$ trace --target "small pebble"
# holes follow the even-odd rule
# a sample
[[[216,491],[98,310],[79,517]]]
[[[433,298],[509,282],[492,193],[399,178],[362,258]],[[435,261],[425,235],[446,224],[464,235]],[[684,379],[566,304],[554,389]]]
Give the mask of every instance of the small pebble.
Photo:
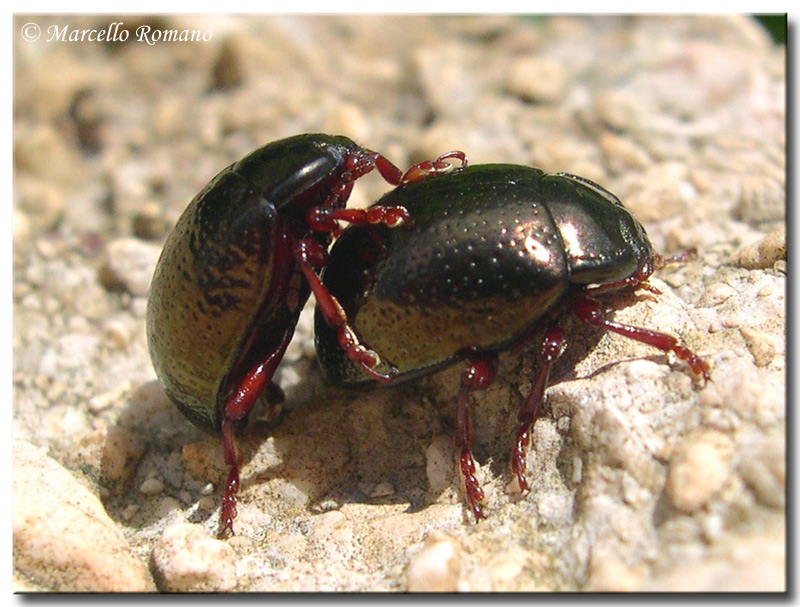
[[[170,229],[170,225],[163,213],[162,207],[154,203],[146,203],[133,215],[131,228],[134,236],[143,240],[150,240],[154,241],[163,239]]]
[[[762,269],[771,267],[780,261],[785,261],[787,257],[786,232],[785,227],[768,234],[759,241],[741,249],[731,256],[729,263],[734,266],[750,269]]]
[[[433,438],[426,451],[426,469],[430,491],[434,494],[440,493],[453,484],[454,480],[454,476],[455,446],[452,437],[445,434],[437,434]]]
[[[211,512],[215,510],[217,506],[216,500],[213,497],[207,496],[201,498],[198,502],[198,508],[204,512]]]
[[[211,90],[225,90],[234,88],[240,85],[244,78],[244,74],[242,64],[242,52],[239,48],[234,39],[228,38],[222,44],[212,70],[212,75]]]
[[[775,291],[774,285],[770,283],[766,283],[763,287],[760,288],[757,294],[760,298],[772,296]]]
[[[139,512],[141,506],[137,504],[132,504],[123,509],[121,516],[122,519],[127,522],[131,521],[135,515]]]
[[[692,435],[680,445],[670,461],[666,487],[666,492],[675,507],[683,512],[692,513],[700,509],[718,494],[729,478],[734,445],[729,436],[713,430],[703,430]]]
[[[754,328],[742,327],[739,330],[753,357],[755,364],[759,367],[766,367],[775,357],[777,353],[777,348],[774,339],[768,334],[763,331]]]
[[[785,184],[770,176],[752,175],[741,180],[739,199],[733,210],[734,217],[751,224],[757,224],[761,222],[784,220],[786,212],[786,195]]]
[[[706,292],[706,297],[709,304],[713,306],[718,305],[726,300],[735,294],[735,290],[729,285],[724,283],[716,283],[709,287]]]
[[[222,541],[210,538],[200,526],[186,523],[177,523],[165,529],[152,551],[152,561],[159,588],[164,591],[173,592],[222,592],[234,590],[237,583],[235,568],[236,554],[232,547]]]
[[[145,480],[140,486],[139,492],[145,495],[156,495],[161,493],[164,489],[164,483],[160,480],[156,478],[151,478]]]
[[[161,252],[161,246],[133,238],[122,238],[110,242],[106,248],[104,264],[101,270],[100,277],[101,283],[108,289],[123,288],[132,295],[142,297],[147,295],[152,274]]]
[[[377,498],[389,496],[394,494],[395,490],[392,484],[388,482],[382,482],[377,484],[369,494],[371,498]]]
[[[408,592],[453,592],[457,590],[460,570],[460,548],[458,543],[453,539],[440,533],[436,532],[428,536],[421,551],[414,556],[409,563],[406,573],[406,584]]]
[[[507,88],[510,93],[526,101],[552,103],[559,101],[564,95],[568,81],[566,73],[562,65],[558,62],[533,56],[516,59],[512,62],[508,70]]]

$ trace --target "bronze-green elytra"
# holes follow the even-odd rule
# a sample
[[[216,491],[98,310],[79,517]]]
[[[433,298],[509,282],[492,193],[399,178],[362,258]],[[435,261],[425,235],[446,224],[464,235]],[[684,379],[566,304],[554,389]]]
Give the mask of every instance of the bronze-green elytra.
[[[293,331],[299,314],[311,291],[302,279],[290,286],[290,278],[299,272],[287,238],[313,238],[325,247],[329,241],[328,233],[310,235],[305,213],[309,207],[322,204],[330,197],[330,187],[346,172],[345,161],[348,155],[367,155],[354,142],[344,137],[325,135],[300,135],[268,144],[221,171],[190,203],[167,238],[151,282],[147,314],[148,343],[154,368],[169,397],[192,423],[212,432],[220,430],[223,405],[248,369],[263,355],[278,347]],[[347,196],[335,203],[342,207]]]
[[[501,164],[471,166],[434,179],[397,187],[377,202],[382,206],[401,205],[411,213],[414,223],[399,229],[348,230],[336,241],[323,274],[323,283],[341,303],[360,339],[380,354],[387,369],[392,364],[397,370],[397,380],[412,377],[443,367],[470,351],[497,351],[520,339],[572,289],[581,285],[611,283],[627,277],[652,260],[652,249],[642,227],[614,196],[589,181],[563,174],[549,175],[536,168]],[[336,347],[330,330],[318,315],[316,325],[317,352],[326,375],[336,384],[355,385],[370,381]]]

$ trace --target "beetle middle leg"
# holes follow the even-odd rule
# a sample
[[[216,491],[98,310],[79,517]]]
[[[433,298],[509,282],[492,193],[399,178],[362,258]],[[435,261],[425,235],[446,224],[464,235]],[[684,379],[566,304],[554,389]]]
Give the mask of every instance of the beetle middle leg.
[[[559,326],[552,326],[546,332],[542,343],[541,354],[544,359],[535,376],[524,405],[519,415],[520,423],[514,448],[512,454],[511,467],[521,492],[526,492],[529,488],[525,475],[527,467],[527,450],[530,443],[533,425],[540,415],[545,391],[553,364],[563,354],[567,344],[564,332]]]
[[[391,228],[399,226],[409,221],[411,217],[408,211],[403,206],[386,206],[374,205],[366,209],[338,209],[323,205],[310,208],[306,217],[309,227],[315,232],[336,232],[339,226],[337,222],[341,220],[356,226],[364,226],[381,224]]]
[[[380,356],[374,351],[361,344],[360,340],[348,321],[346,313],[338,301],[321,282],[315,268],[325,265],[328,255],[324,247],[310,237],[293,243],[293,252],[300,268],[309,284],[317,302],[317,307],[328,324],[337,330],[337,339],[340,347],[346,352],[347,356],[362,368],[368,375],[381,382],[388,382],[392,380],[396,371],[393,367],[388,374],[379,373],[376,368],[381,362]]]
[[[476,521],[485,518],[481,504],[485,495],[475,474],[476,468],[472,447],[474,440],[474,436],[469,414],[468,398],[471,391],[485,389],[494,379],[496,375],[497,363],[496,355],[486,355],[472,358],[469,365],[462,371],[460,387],[456,403],[456,435],[457,443],[461,450],[459,460],[460,468],[464,481],[465,494]]]

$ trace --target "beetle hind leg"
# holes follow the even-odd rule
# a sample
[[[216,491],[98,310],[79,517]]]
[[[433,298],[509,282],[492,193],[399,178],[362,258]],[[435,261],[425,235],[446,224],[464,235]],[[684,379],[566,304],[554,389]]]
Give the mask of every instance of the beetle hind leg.
[[[475,474],[476,466],[472,450],[474,436],[469,413],[468,396],[471,391],[485,389],[493,380],[496,374],[497,361],[495,356],[474,357],[461,374],[461,383],[456,404],[456,435],[457,443],[461,450],[459,458],[460,471],[463,478],[465,494],[476,521],[485,518],[481,504],[484,499],[485,495]]]
[[[283,392],[276,384],[272,383],[272,378],[291,340],[294,330],[293,326],[284,333],[279,344],[258,362],[241,380],[232,394],[225,403],[221,431],[225,463],[230,467],[220,511],[220,536],[233,535],[233,522],[237,515],[236,498],[240,484],[239,471],[242,461],[241,453],[235,440],[235,428],[239,422],[245,419],[261,395],[265,393],[272,403],[283,397]]]

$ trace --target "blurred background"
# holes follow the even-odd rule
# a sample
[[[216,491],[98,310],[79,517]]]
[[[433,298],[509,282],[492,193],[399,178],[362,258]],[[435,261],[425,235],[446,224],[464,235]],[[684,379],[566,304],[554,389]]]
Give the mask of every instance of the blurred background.
[[[675,590],[675,578],[694,590],[777,589],[782,577],[784,389],[786,19],[782,16],[384,16],[380,15],[272,16],[17,15],[14,19],[13,144],[14,558],[17,589],[340,590],[410,589],[551,590]],[[155,385],[143,331],[148,282],[166,234],[188,202],[220,169],[267,142],[305,131],[346,135],[404,168],[452,149],[464,150],[472,163],[509,162],[583,175],[615,192],[645,225],[656,248],[667,254],[696,247],[702,260],[670,281],[699,332],[710,336],[700,349],[710,357],[717,386],[690,395],[676,425],[651,424],[664,446],[655,481],[645,482],[589,455],[595,446],[562,426],[552,436],[578,450],[584,478],[618,480],[596,489],[607,503],[634,513],[623,531],[613,528],[614,508],[598,515],[583,483],[564,482],[557,500],[544,491],[520,503],[503,502],[506,514],[477,529],[463,524],[456,495],[437,503],[424,489],[385,489],[379,481],[354,487],[351,502],[390,506],[391,513],[330,510],[320,516],[274,489],[261,513],[242,514],[242,536],[228,544],[214,543],[214,489],[222,470],[215,442],[188,426]],[[699,446],[722,470],[718,488],[683,511],[663,492],[666,463],[700,427],[717,434]],[[309,306],[278,378],[299,420],[326,395],[314,362]],[[181,552],[166,540],[164,529],[188,519],[206,530],[187,544],[207,560],[190,583],[180,569]],[[395,455],[425,485],[425,449],[438,442],[431,425],[408,423],[408,437],[424,436],[416,455]],[[341,478],[373,477],[365,471],[378,447],[357,433]],[[378,175],[357,182],[350,204],[366,206],[388,188]],[[442,544],[449,556],[442,575],[408,564]],[[44,524],[53,511],[74,512],[82,538]],[[100,499],[98,512],[84,520],[73,500],[79,488]],[[508,441],[479,453],[502,462],[490,473],[503,476]],[[266,463],[249,485],[280,483]],[[394,506],[416,501],[426,506],[413,516]],[[700,563],[686,576],[673,573],[688,558]],[[315,495],[322,500],[337,482],[327,479]],[[64,480],[64,485],[33,484],[38,477]],[[330,435],[310,451],[332,448]],[[186,453],[192,444],[208,462]]]

